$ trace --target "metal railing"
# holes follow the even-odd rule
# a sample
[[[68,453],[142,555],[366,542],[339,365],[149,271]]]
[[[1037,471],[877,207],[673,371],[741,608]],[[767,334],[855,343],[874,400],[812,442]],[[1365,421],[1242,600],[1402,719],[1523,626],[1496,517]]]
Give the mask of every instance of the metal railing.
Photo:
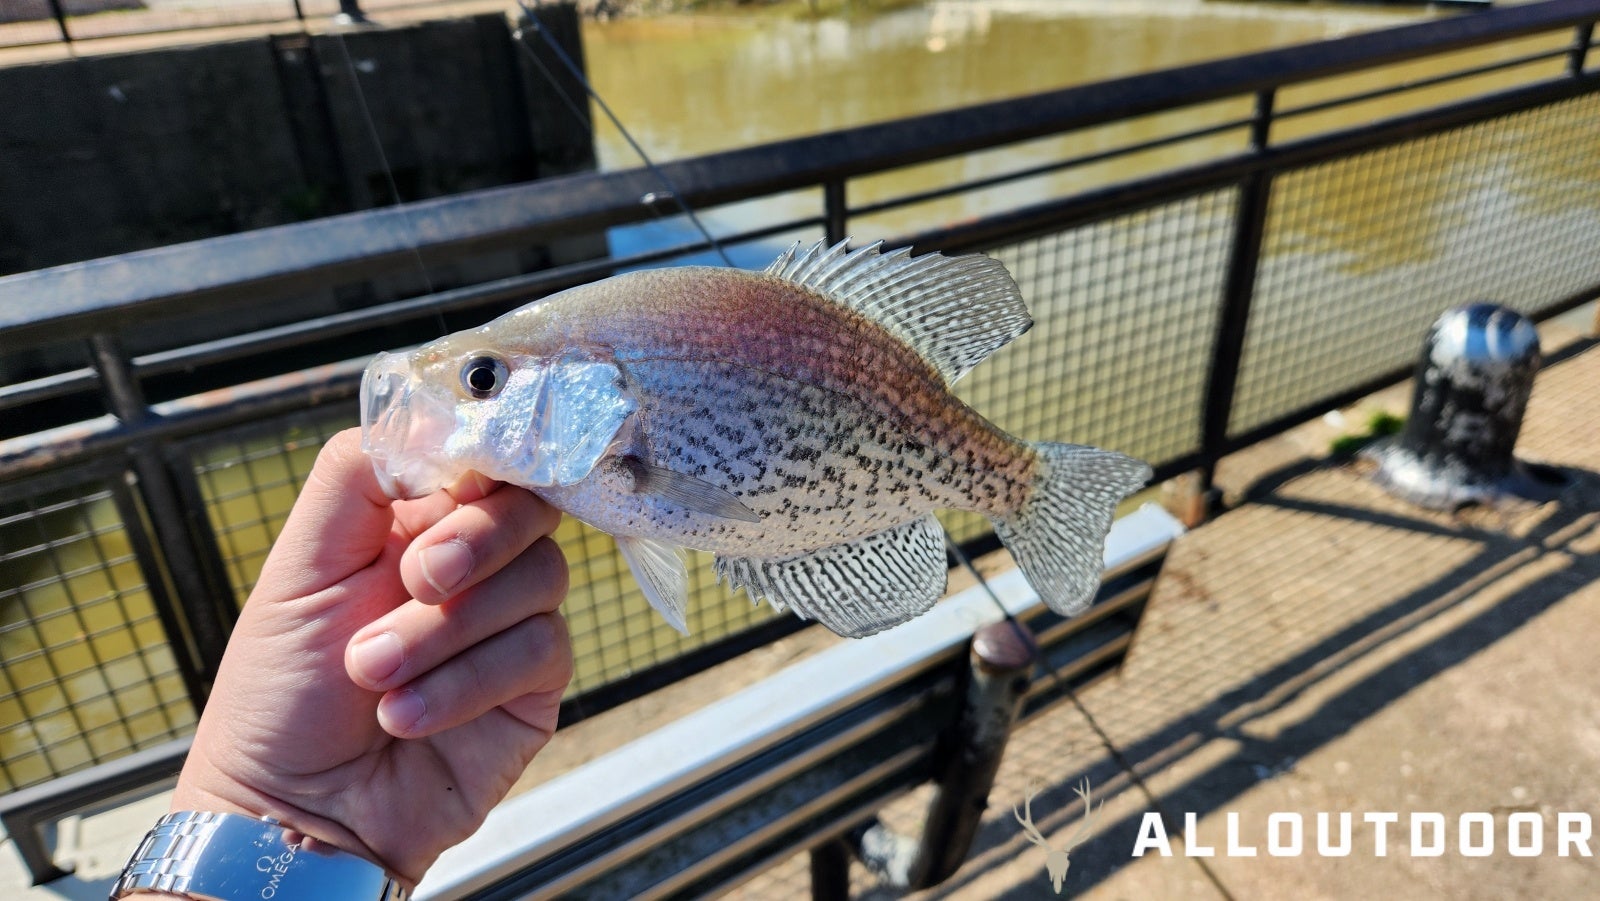
[[[955,595],[900,631],[833,646],[735,694],[503,803],[475,835],[440,858],[418,889],[418,899],[639,898],[712,897],[804,847],[812,849],[812,896],[820,901],[848,898],[848,861],[853,855],[884,871],[884,887],[919,890],[945,881],[965,858],[1012,727],[1119,668],[1128,650],[1169,547],[1184,530],[1169,514],[1151,504],[1118,521],[1108,539],[1102,585],[1090,609],[1068,621],[1048,611],[1016,570]],[[886,803],[929,781],[936,787],[918,836],[896,836],[873,818]]]
[[[1543,319],[1600,295],[1599,84],[1593,32],[1600,1],[1555,0],[663,164],[678,197],[665,199],[658,173],[642,170],[571,176],[150,250],[0,278],[0,359],[36,367],[0,388],[0,738],[0,780],[8,790],[62,775],[188,733],[235,613],[318,445],[349,422],[365,354],[433,337],[572,284],[706,250],[699,241],[352,307],[330,315],[199,341],[161,343],[166,326],[340,288],[383,298],[427,268],[656,218],[675,201],[702,210],[785,194],[780,210],[719,238],[734,249],[804,238],[897,232],[923,249],[984,250],[1005,260],[1019,280],[1038,325],[963,381],[962,396],[1003,426],[1029,438],[1094,442],[1152,460],[1159,478],[1212,469],[1224,455],[1406,376],[1417,333],[1446,306],[1487,296]],[[683,640],[657,622],[603,536],[569,523],[560,537],[574,571],[567,610],[580,670],[563,717],[575,720],[798,627],[726,594],[701,564],[691,574],[694,639]],[[991,171],[959,181],[913,185],[888,177],[921,164],[958,158]],[[1053,161],[1008,170],[985,150],[1052,139]],[[994,545],[986,522],[951,516],[949,529],[973,551]],[[939,202],[969,196],[986,212],[937,229]]]

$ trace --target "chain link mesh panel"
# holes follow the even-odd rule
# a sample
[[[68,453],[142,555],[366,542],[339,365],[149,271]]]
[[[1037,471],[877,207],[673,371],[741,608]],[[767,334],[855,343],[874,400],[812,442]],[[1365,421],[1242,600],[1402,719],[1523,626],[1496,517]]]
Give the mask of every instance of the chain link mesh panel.
[[[9,485],[0,503],[0,792],[48,780],[191,732],[196,714],[112,492],[120,487],[88,475],[63,486],[26,482]]]
[[[1600,132],[1600,96],[1589,95],[1281,175],[1275,181],[1230,428],[1240,433],[1338,392],[1358,386],[1413,362],[1428,325],[1443,309],[1486,299],[1527,312],[1538,311],[1600,282]]]

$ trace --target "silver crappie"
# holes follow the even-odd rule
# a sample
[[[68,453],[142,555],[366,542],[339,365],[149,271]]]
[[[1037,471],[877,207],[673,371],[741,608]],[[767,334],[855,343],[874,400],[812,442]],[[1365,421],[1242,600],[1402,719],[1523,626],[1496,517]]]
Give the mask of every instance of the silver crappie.
[[[965,509],[988,516],[1034,588],[1050,607],[1068,616],[1085,608],[1098,581],[1103,541],[1118,501],[1150,478],[1148,466],[1123,455],[1075,445],[1023,442],[1003,432],[953,395],[950,388],[965,372],[1032,325],[1016,285],[1001,263],[980,255],[950,257],[819,245],[787,251],[762,273],[704,267],[646,270],[571,289],[405,354],[380,354],[369,366],[362,387],[364,445],[391,495],[408,498],[431,492],[469,469],[531,489],[558,508],[614,536],[649,601],[677,629],[686,630],[687,577],[679,547],[713,552],[718,578],[847,636],[865,636],[926,611],[945,590],[947,558],[935,509]]]

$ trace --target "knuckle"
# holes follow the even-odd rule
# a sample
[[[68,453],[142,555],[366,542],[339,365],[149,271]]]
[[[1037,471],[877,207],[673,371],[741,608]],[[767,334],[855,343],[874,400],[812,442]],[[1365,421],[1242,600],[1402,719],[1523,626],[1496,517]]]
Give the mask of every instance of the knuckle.
[[[499,511],[511,521],[516,538],[523,543],[529,543],[553,533],[559,515],[546,501],[525,490],[496,492],[492,497],[498,500]]]
[[[574,658],[567,626],[563,617],[558,612],[538,614],[529,621],[534,630],[533,653],[537,656],[538,664],[535,668],[537,676],[537,688],[563,687],[570,682],[574,671]]]
[[[570,586],[570,571],[565,555],[557,543],[547,536],[540,539],[529,549],[528,554],[534,559],[532,564],[539,572],[545,587],[558,599],[564,598]]]

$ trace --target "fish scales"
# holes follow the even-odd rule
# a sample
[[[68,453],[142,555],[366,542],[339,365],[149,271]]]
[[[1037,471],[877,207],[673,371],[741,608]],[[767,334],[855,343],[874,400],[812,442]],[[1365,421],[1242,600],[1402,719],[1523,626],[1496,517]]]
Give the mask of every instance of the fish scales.
[[[927,362],[870,320],[790,282],[736,270],[687,267],[647,272],[607,290],[587,293],[559,318],[528,313],[520,329],[531,347],[553,350],[579,342],[610,349],[627,378],[638,386],[641,428],[650,462],[703,478],[738,497],[764,517],[759,536],[747,529],[739,539],[728,520],[662,505],[654,498],[633,494],[625,477],[560,491],[561,504],[573,515],[592,522],[612,507],[624,517],[627,533],[649,537],[682,533],[685,546],[713,552],[736,551],[735,541],[749,541],[746,550],[777,554],[854,539],[941,507],[962,507],[993,516],[1017,508],[1033,467],[1032,451],[952,397]],[[579,331],[573,323],[602,322],[599,328]]]
[[[986,514],[1046,602],[1064,614],[1082,608],[1098,577],[1099,548],[1117,499],[1142,484],[1150,470],[1138,461],[1088,447],[1022,442],[994,426],[949,391],[966,370],[1027,329],[1031,321],[1005,268],[985,257],[920,256],[818,245],[785,253],[764,273],[696,267],[629,273],[530,304],[482,327],[439,340],[402,358],[383,354],[371,364],[363,388],[363,425],[376,470],[397,497],[421,493],[468,468],[531,488],[559,508],[614,535],[648,598],[676,628],[686,629],[686,573],[676,547],[715,552],[719,578],[846,635],[865,635],[915,616],[934,602],[945,584],[943,538],[932,512],[949,507]]]
[[[619,476],[600,483],[554,489],[550,498],[576,517],[593,522],[614,510],[624,518],[619,533],[649,537],[677,535],[686,547],[722,553],[790,554],[858,538],[939,508],[970,505],[969,496],[990,499],[994,507],[1016,507],[1028,467],[1012,464],[1019,474],[969,467],[931,431],[918,435],[905,429],[902,419],[880,416],[851,397],[785,376],[728,363],[656,360],[629,364],[624,371],[639,384],[641,431],[650,435],[647,457],[655,464],[700,478],[732,493],[762,517],[755,527],[660,502],[659,498],[633,492],[631,479]]]

